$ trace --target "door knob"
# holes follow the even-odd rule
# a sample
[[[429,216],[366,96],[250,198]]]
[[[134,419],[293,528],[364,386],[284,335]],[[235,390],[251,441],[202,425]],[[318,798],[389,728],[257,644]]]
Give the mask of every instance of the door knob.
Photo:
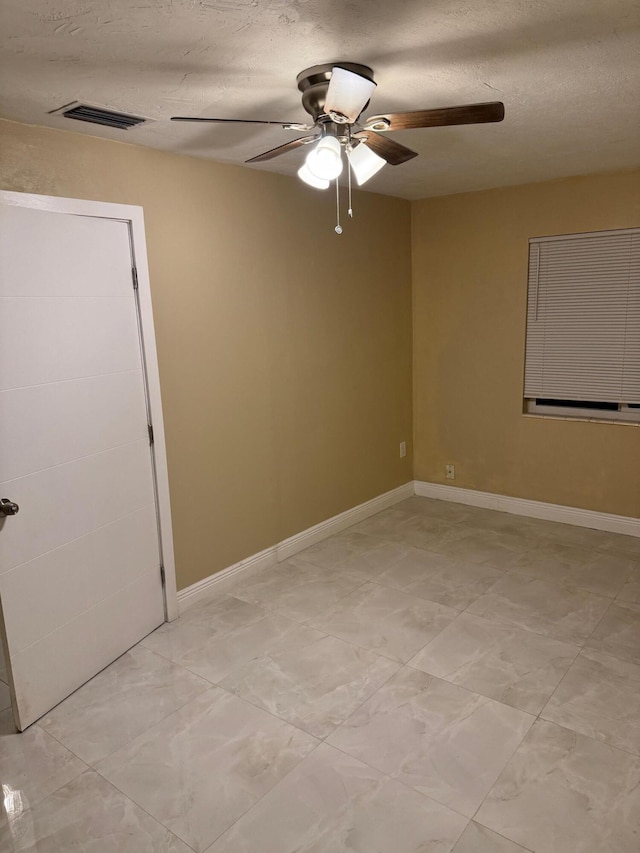
[[[19,510],[19,505],[6,498],[2,498],[0,501],[0,517],[12,516],[17,514]]]

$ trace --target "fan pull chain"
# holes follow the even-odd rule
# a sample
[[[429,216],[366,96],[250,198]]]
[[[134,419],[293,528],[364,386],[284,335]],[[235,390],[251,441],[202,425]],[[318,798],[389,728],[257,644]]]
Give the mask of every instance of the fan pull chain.
[[[340,217],[339,194],[339,182],[336,177],[336,211],[337,223],[335,227],[335,231],[338,235],[342,234],[343,230],[340,224]]]
[[[350,161],[351,151],[350,145],[347,146],[347,157],[348,179],[348,216],[353,219],[352,200],[352,186],[351,165]]]

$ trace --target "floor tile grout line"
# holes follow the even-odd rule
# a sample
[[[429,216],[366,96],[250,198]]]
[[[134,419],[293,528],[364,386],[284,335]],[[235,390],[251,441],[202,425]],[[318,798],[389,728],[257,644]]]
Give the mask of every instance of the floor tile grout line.
[[[255,705],[248,700],[217,684],[210,683],[209,691],[204,691],[202,695],[207,692],[220,691],[248,706],[253,710],[258,710],[268,715],[281,724],[283,723],[295,729],[310,738],[316,741],[311,750],[298,761],[290,770],[286,772],[282,778],[260,796],[241,816],[242,817],[281,781],[293,771],[307,756],[312,754],[323,741],[300,727],[288,721],[281,718],[264,708]],[[98,775],[115,788],[124,796],[144,811],[157,822],[159,823],[191,849],[195,851],[195,848],[179,835],[168,827],[164,822],[149,812],[129,794],[122,790],[116,783],[112,781],[106,776],[96,767],[88,766],[87,769],[95,771]],[[135,740],[148,732],[167,719],[167,716],[164,719],[144,732],[129,741],[127,745],[131,744]],[[204,853],[231,827],[228,827],[204,848]],[[106,757],[112,757],[120,748]],[[200,697],[196,697],[189,702],[191,702]],[[179,709],[184,708],[188,702]]]
[[[330,632],[323,628],[319,628],[311,624],[305,623],[305,626],[312,630],[318,631],[326,636],[344,643],[364,652],[375,655],[385,660],[398,665],[398,667],[404,666],[404,662],[392,657],[388,654],[385,654],[379,650],[370,648],[359,644],[350,639],[348,640]]]
[[[496,625],[509,628],[509,627],[527,632],[536,636],[575,646],[584,647],[584,643],[579,643],[574,640],[569,640],[560,637],[554,634],[544,633],[537,631],[525,626],[509,621],[497,619],[498,618],[491,619],[481,614],[466,610],[462,613],[468,613],[468,615],[481,618]]]
[[[544,723],[548,725],[556,726],[567,731],[572,735],[582,737],[615,751],[625,754],[640,762],[640,755],[628,751],[621,748],[605,742],[597,738],[576,731],[565,725],[560,724],[552,720],[548,720],[538,715],[521,741],[511,755],[483,800],[471,819],[479,823],[493,832],[497,832],[492,827],[482,823],[478,819],[478,814],[496,786],[500,778],[511,763],[515,755],[521,747],[533,728],[538,723]],[[518,844],[521,843],[505,836],[514,843]]]
[[[482,800],[482,801],[472,816],[472,820],[476,820],[480,811],[498,783],[500,778],[511,763],[514,757],[538,721],[538,717],[534,715],[534,719],[516,747],[512,751],[500,771],[497,775],[493,783]],[[486,828],[491,829],[491,827]]]
[[[146,653],[150,653],[164,662],[176,667],[206,683],[203,687],[202,694],[210,689],[211,682],[198,674],[190,671],[184,666],[143,645],[145,637],[129,649],[122,654],[114,661],[78,688],[67,697],[63,699],[55,706],[35,721],[34,725],[36,725],[43,731],[75,755],[81,761],[90,767],[94,767],[91,763],[77,755],[72,749],[55,735],[48,731],[41,723],[45,718],[86,686],[104,673],[137,648],[142,648]],[[193,697],[186,700],[178,707],[166,714],[162,719],[164,719],[180,709],[197,697]],[[132,737],[127,743],[144,733],[147,729]],[[99,761],[103,760],[113,753],[110,753],[97,760]],[[112,751],[117,751],[126,744],[122,744]],[[151,728],[157,723],[153,723],[148,727]],[[148,636],[155,632],[151,632]]]
[[[336,639],[349,644],[364,651],[371,652],[400,665],[401,666],[406,665],[408,661],[402,661],[376,649],[360,645],[351,639],[348,640],[335,634],[333,634],[324,627],[320,628],[315,625],[311,624],[311,620],[318,619],[332,611],[338,602],[317,616],[312,617],[304,624],[308,627],[322,632]],[[345,598],[361,589],[368,584],[373,584],[381,588],[403,593],[404,591],[378,584],[373,580],[369,579],[351,592]],[[438,607],[444,607],[456,611],[456,616],[454,616],[450,624],[463,612],[429,599],[419,599]],[[445,628],[449,626],[445,625],[424,645],[411,654],[408,660],[410,660],[445,630]]]
[[[491,618],[487,616],[470,611],[469,608],[476,602],[472,602],[460,615],[467,615],[476,618],[482,619],[489,623],[498,627],[507,628],[524,631],[527,633],[546,639],[564,643],[568,645],[573,645],[582,648],[583,646],[573,641],[569,641],[565,639],[561,639],[554,635],[546,634],[534,630],[528,627],[509,621],[497,619],[497,617]]]
[[[576,730],[566,723],[558,723],[557,721],[544,716],[544,712],[562,683],[583,653],[593,652],[599,655],[610,658],[618,663],[629,664],[630,662],[626,661],[604,652],[599,652],[598,650],[581,648],[579,653],[574,659],[546,703],[537,716],[537,720],[555,725],[568,730],[576,734],[611,748],[627,754],[635,758],[640,759],[640,749],[636,752],[630,750],[591,734]],[[639,666],[632,663],[630,665],[635,666]]]
[[[203,853],[208,853],[215,844],[240,821],[250,812],[267,796],[274,791],[309,757],[322,745],[323,741],[316,738],[318,741],[308,753],[301,758],[299,762],[290,769],[267,790],[253,803],[213,840],[203,851]],[[280,718],[275,718],[281,721]],[[305,734],[310,734],[306,731]]]
[[[452,605],[448,605],[416,594],[412,596],[404,589],[390,586],[390,585],[379,582],[376,577],[366,582],[376,585],[381,588],[400,593],[410,598],[415,598],[439,607],[442,607],[456,611],[458,615],[464,611],[460,608],[454,607]]]
[[[619,657],[611,652],[589,647],[582,647],[581,652],[585,655],[592,654],[608,658],[617,662],[618,663],[636,668],[640,670],[640,664],[634,662],[624,658]]]
[[[400,664],[397,670],[389,675],[389,677],[381,684],[352,711],[321,740],[325,743],[328,738],[360,710],[365,704],[376,696],[402,669],[404,665]]]
[[[196,853],[196,848],[179,835],[175,831],[171,829],[160,819],[150,812],[135,799],[123,790],[114,782],[108,778],[96,768],[89,768],[94,772],[103,780],[129,801],[146,814],[153,820],[181,842]]]
[[[78,761],[83,765],[83,768],[75,775],[50,791],[34,803],[30,802],[26,810],[27,811],[37,807],[46,799],[53,794],[57,793],[59,790],[69,784],[77,778],[87,772],[93,770],[91,766],[77,755],[64,744],[40,726],[37,720],[22,732],[17,731],[10,733],[10,736],[21,737],[29,731],[36,728],[46,736],[50,738],[69,753]],[[9,709],[5,709],[2,713]]]
[[[73,777],[49,792],[34,803],[30,802],[28,806],[23,809],[23,813],[31,811],[38,808],[50,797],[56,794],[64,788],[77,780],[82,776],[88,774],[93,773],[100,777],[100,779],[115,790],[130,803],[143,812],[155,823],[187,846],[191,850],[195,851],[193,847],[187,843],[155,816],[151,814],[131,797],[120,789],[93,767],[87,764],[64,745],[51,735],[49,736],[74,755],[75,758],[86,766]],[[40,728],[36,722],[32,725]]]
[[[604,741],[596,737],[573,729],[568,725],[541,717],[537,717],[536,722],[543,723],[557,727],[565,730],[574,736],[580,737],[590,741],[612,751],[626,755],[633,759],[640,765],[640,753],[635,753],[624,748]]]
[[[461,684],[449,681],[441,676],[421,670],[414,666],[409,662],[402,666],[415,672],[444,683],[448,685],[465,691],[473,696],[484,699],[488,702],[492,702],[505,708],[524,714],[537,720],[539,715],[535,713],[507,703]]]
[[[217,594],[200,602],[173,621],[163,623],[140,640],[138,644],[143,644],[159,630],[165,628],[161,636],[164,636],[169,630],[164,626],[172,626],[177,631],[181,625],[191,625],[194,621],[192,615],[197,608],[203,608],[207,605],[217,603],[224,598],[233,598],[243,604],[252,605],[263,612],[254,619],[247,622],[241,627],[246,628],[256,624],[263,619],[273,615],[274,611],[270,610],[259,604],[239,598],[229,593],[217,593]],[[237,629],[235,626],[214,638],[220,640],[226,638]],[[148,649],[165,658],[167,656],[153,649]],[[205,627],[204,623],[199,626],[196,622],[193,627]]]
[[[481,692],[477,689],[473,690],[465,685],[458,682],[449,680],[449,678],[442,676],[420,669],[411,663],[412,658],[406,665],[414,670],[441,680],[456,687],[460,687],[478,695],[499,703],[500,704],[522,712],[538,718],[544,708],[559,685],[555,687],[538,712],[534,712],[529,710],[503,701],[494,697]],[[562,681],[571,667],[576,661],[583,649],[573,644],[565,643],[565,645],[572,645],[576,652],[568,667],[567,671],[563,674],[560,680]],[[533,636],[539,636],[543,639],[553,640],[555,642],[565,642],[561,641],[539,635]],[[499,624],[499,623],[489,623],[498,627],[512,627]],[[482,619],[484,617],[473,617]],[[524,629],[515,629],[519,631]]]
[[[504,575],[515,575],[522,576],[548,583],[564,588],[570,591],[580,591],[601,598],[607,599],[611,601],[615,601],[615,595],[609,595],[589,589],[574,582],[541,576],[530,571],[525,568],[513,568],[506,571]]]
[[[345,749],[332,743],[327,743],[327,745],[350,758],[354,761],[359,761],[359,762],[394,783],[403,787],[415,794],[419,794],[427,800],[429,800],[433,803],[436,803],[446,809],[463,818],[467,821],[467,826],[475,819],[475,815],[470,817],[447,803],[444,803],[436,797],[430,794],[426,794],[403,781],[399,779],[367,761],[359,756],[353,755]],[[467,827],[462,830],[460,837],[462,837]],[[498,775],[498,779],[502,774],[504,768],[503,768]],[[520,748],[520,744],[517,745],[516,750]],[[507,765],[511,760],[511,756],[507,762]],[[460,839],[459,837],[455,844],[457,844]]]
[[[581,647],[562,676],[560,680],[537,715],[537,719],[545,719],[542,715],[556,693],[581,655],[585,647]]]
[[[312,733],[299,724],[291,721],[262,706],[224,686],[220,683],[215,683],[211,682],[211,686],[218,688],[255,709],[265,712],[277,720],[292,726],[307,735],[321,742],[323,742],[353,714],[358,710],[384,686],[403,668],[404,664],[395,660],[388,658],[383,658],[386,660],[397,665],[397,669],[392,673],[370,694],[343,720],[339,723],[326,735],[321,737]],[[332,637],[353,646],[354,644],[336,637]],[[326,633],[324,636],[333,636]],[[377,657],[383,657],[381,654]]]
[[[478,825],[482,827],[492,833],[505,840],[522,848],[525,853],[535,853],[532,848],[526,847],[519,842],[517,842],[500,832],[482,823],[475,817],[470,820]]]
[[[375,766],[363,758],[355,756],[343,748],[332,743],[326,742],[327,746],[341,753],[353,761],[359,762],[386,779],[405,788],[408,791],[418,794],[427,800],[447,809],[457,815],[470,822],[472,818],[449,805],[444,803],[432,796],[423,792]],[[466,829],[466,825],[461,834],[462,835]]]
[[[98,775],[102,780],[142,811],[157,824],[165,829],[172,837],[177,839],[184,844],[189,850],[193,850],[196,853],[196,849],[184,839],[171,829],[161,820],[152,814],[134,799],[119,788],[110,780],[94,768],[90,769]]]
[[[476,616],[499,625],[514,627],[527,632],[572,645],[580,645],[581,649],[591,636],[591,634],[585,639],[583,643],[578,643],[574,640],[568,640],[553,634],[544,634],[539,631],[535,631],[529,627],[512,622],[495,618],[491,619],[481,614],[475,613],[468,609],[476,602],[472,602],[462,613],[469,613],[469,615]],[[582,589],[581,591],[586,592],[599,598],[607,599],[609,602],[607,609],[596,625],[591,633],[596,630],[597,626],[608,611],[611,605],[615,603],[616,599],[586,590]],[[525,575],[533,580],[546,580],[532,575]],[[490,589],[481,594],[478,598],[490,593]],[[504,578],[498,578],[494,585],[500,582]],[[523,575],[526,573],[520,572],[513,572],[514,574]],[[565,586],[567,585],[559,584],[549,581],[558,586]],[[511,569],[505,575],[511,574]]]
[[[610,601],[609,605],[602,615],[602,617],[598,621],[589,635],[585,640],[582,648],[586,648],[589,641],[597,630],[600,625],[606,617],[613,606],[615,605],[616,600],[615,598]]]
[[[537,574],[526,568],[513,568],[504,573],[528,577],[554,584],[554,585],[585,592],[591,595],[612,600],[616,600],[617,594],[613,595],[601,592],[598,592],[593,589],[575,582],[571,581],[556,580],[555,578],[549,578],[543,575]]]
[[[41,725],[39,719],[35,724],[44,732],[55,740],[89,768],[95,770],[97,764],[109,758],[117,752],[131,744],[133,741],[142,736],[161,723],[165,721],[168,717],[181,710],[186,706],[216,686],[201,676],[196,676],[207,683],[201,692],[195,696],[187,700],[161,718],[116,747],[110,752],[91,762],[80,756],[67,744],[57,736],[50,732]],[[187,670],[183,667],[190,675],[198,675]]]
[[[328,607],[319,613],[302,620],[277,607],[269,607],[261,602],[257,602],[256,600],[240,598],[240,593],[233,593],[232,597],[236,597],[245,602],[262,608],[272,613],[276,612],[302,625],[307,625],[310,619],[315,619],[332,609],[338,603],[369,582],[367,579],[363,581],[358,581],[356,586],[355,586],[347,592],[339,596],[339,598]],[[319,570],[330,570],[330,567],[322,567],[309,564],[312,567]],[[262,572],[268,573],[270,567],[266,567]]]
[[[27,731],[34,727],[36,727],[46,735],[55,741],[85,766],[85,770],[80,772],[85,772],[86,768],[90,770],[94,769],[91,765],[79,756],[73,750],[57,737],[49,732],[40,725],[40,721],[38,720],[30,726],[28,728],[25,732],[16,732],[16,734],[22,735]]]

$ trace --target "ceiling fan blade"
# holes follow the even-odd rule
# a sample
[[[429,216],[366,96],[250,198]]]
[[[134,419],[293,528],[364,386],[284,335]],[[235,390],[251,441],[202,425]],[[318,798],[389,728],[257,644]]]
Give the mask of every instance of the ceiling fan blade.
[[[367,118],[364,125],[378,131],[387,130],[400,130],[503,121],[505,111],[503,102],[490,102],[485,103],[443,108],[384,114]]]
[[[301,131],[311,130],[313,125],[302,124],[293,122],[283,122],[260,120],[226,119],[222,118],[195,117],[171,116],[172,121],[198,122],[211,123],[235,123],[248,124],[275,125],[285,129],[291,129]]]
[[[317,136],[307,136],[297,138],[275,148],[269,150],[244,162],[251,163],[264,161],[272,159],[291,150],[293,150],[301,146],[309,143],[315,140]]]
[[[364,76],[339,66],[333,67],[324,105],[324,112],[329,115],[340,123],[354,123],[369,101],[376,87],[376,83]]]
[[[354,137],[359,139],[365,143],[375,153],[384,159],[391,165],[399,165],[419,155],[416,152],[402,145],[389,137],[382,136],[370,130],[367,130],[354,134]]]

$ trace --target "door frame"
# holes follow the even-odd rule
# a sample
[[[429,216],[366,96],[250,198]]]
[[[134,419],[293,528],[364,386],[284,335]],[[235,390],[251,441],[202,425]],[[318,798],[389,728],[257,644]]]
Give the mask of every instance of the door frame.
[[[163,589],[166,622],[178,618],[178,603],[172,528],[168,471],[160,384],[146,244],[143,208],[139,206],[68,198],[0,190],[0,204],[74,215],[123,221],[128,224],[131,243],[131,249],[137,273],[139,317],[141,328],[141,345],[148,403],[153,429],[153,443],[151,447],[154,469],[161,557],[164,570],[164,584]]]

